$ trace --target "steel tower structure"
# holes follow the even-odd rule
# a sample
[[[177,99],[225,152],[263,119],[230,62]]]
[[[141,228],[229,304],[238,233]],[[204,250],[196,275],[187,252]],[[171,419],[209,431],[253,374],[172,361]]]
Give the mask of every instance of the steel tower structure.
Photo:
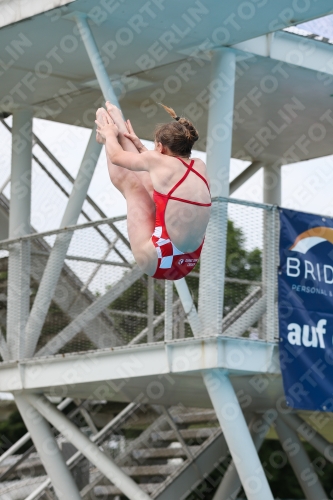
[[[17,493],[17,498],[34,499],[43,495],[69,499],[88,498],[90,491],[113,499],[122,495],[132,500],[182,498],[230,454],[231,459],[213,499],[236,498],[242,486],[249,500],[274,499],[257,452],[272,424],[281,442],[291,441],[299,447],[297,457],[288,457],[308,500],[325,498],[325,493],[298,436],[307,439],[332,462],[332,445],[303,419],[285,407],[277,351],[276,285],[278,227],[276,213],[281,201],[281,164],[332,154],[329,131],[333,124],[330,112],[330,96],[320,91],[333,73],[331,41],[310,36],[290,26],[330,13],[330,1],[302,4],[289,0],[277,2],[185,2],[180,6],[160,0],[149,2],[99,2],[77,0],[73,2],[51,2],[47,12],[42,2],[34,1],[18,12],[6,1],[0,32],[3,87],[0,92],[0,109],[4,126],[12,132],[11,177],[1,179],[1,193],[10,181],[10,202],[1,194],[0,228],[2,237],[0,249],[8,265],[6,335],[1,334],[0,391],[12,392],[29,433],[0,457],[0,463],[7,465],[2,474],[7,479],[18,464],[9,459],[30,437],[46,472],[38,484],[24,484],[30,493]],[[130,115],[141,137],[148,138],[150,118],[159,117],[155,102],[170,97],[207,132],[198,147],[207,151],[207,164],[212,185],[213,207],[200,267],[199,284],[195,286],[183,279],[160,288],[133,263],[122,217],[108,218],[87,194],[101,150],[93,129],[75,180],[33,132],[33,117],[89,126],[102,95]],[[34,160],[64,192],[64,188],[33,149],[38,147],[73,184],[59,230],[36,232],[31,226],[31,173]],[[253,228],[262,250],[262,275],[260,281],[226,276],[228,219],[232,216]],[[113,459],[108,446],[110,435],[131,420],[143,407],[155,416],[142,433]],[[264,172],[264,204],[234,200],[229,196],[262,167]],[[91,400],[121,402],[124,407],[98,430],[84,402]],[[129,293],[139,283],[146,291],[147,312],[111,308]],[[227,283],[243,287],[242,298],[229,311],[224,308]],[[115,318],[127,315],[148,322],[131,336]],[[251,160],[247,168],[229,184],[230,156]],[[80,486],[70,470],[81,467],[85,459],[94,469],[91,480]],[[88,202],[99,216],[78,224]],[[48,329],[51,308],[67,320]],[[103,294],[93,285],[99,272],[108,278]],[[90,431],[85,433],[70,419],[79,412]],[[202,433],[193,445],[193,422],[203,422]],[[306,468],[318,479],[310,484],[303,478]],[[51,397],[62,398],[56,408]],[[64,452],[68,444],[73,445],[69,456]],[[259,324],[257,330],[249,337],[250,328]],[[5,119],[13,115],[12,129]],[[79,265],[93,265],[88,272]],[[194,288],[198,290],[198,301],[193,298]],[[31,301],[31,287],[37,288]],[[87,252],[90,240],[94,247]]]

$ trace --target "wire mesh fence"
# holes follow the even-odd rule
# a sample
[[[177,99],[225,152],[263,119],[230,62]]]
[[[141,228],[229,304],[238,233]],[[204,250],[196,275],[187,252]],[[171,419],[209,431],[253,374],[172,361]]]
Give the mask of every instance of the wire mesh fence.
[[[121,346],[131,344],[163,341],[165,322],[165,281],[155,280],[143,274],[135,263],[128,241],[125,216],[82,224],[71,228],[31,235],[10,243],[0,241],[0,317],[2,334],[6,337],[6,328],[8,256],[13,248],[30,241],[30,318],[35,315],[40,324],[40,332],[34,353],[37,357]],[[226,254],[222,335],[267,340],[273,340],[277,335],[276,292],[278,222],[275,207],[221,199],[217,203],[228,205],[227,235],[225,240]],[[174,287],[172,301],[172,340],[193,337],[190,323],[177,292]],[[199,285],[200,263],[186,279],[195,307],[199,308]],[[40,283],[44,280],[46,274],[49,278],[43,288]],[[30,342],[28,335],[24,342]]]

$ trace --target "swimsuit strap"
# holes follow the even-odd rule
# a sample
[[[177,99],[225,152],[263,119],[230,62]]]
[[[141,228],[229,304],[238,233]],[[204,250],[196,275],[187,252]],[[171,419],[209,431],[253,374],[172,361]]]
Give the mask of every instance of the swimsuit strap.
[[[178,201],[195,205],[200,206],[207,206],[205,207],[211,206],[211,203],[207,204],[205,204],[188,200],[171,196],[174,191],[183,183],[188,176],[190,172],[194,173],[203,180],[207,187],[210,194],[210,192],[209,185],[207,181],[200,173],[193,169],[194,161],[192,159],[189,165],[184,161],[180,158],[176,157],[179,161],[180,160],[187,169],[187,170],[184,175],[167,194],[168,199],[172,199]]]
[[[192,169],[194,162],[192,159],[190,165],[188,165],[183,161],[179,158],[177,157],[187,168],[187,170],[184,175],[173,187],[167,194],[168,198],[170,198],[170,197],[175,190],[183,183],[189,174]]]
[[[201,178],[206,185],[210,193],[210,190],[208,182],[200,173],[193,168],[194,160],[191,161],[190,165],[186,164],[182,159],[177,157],[183,164],[200,178]]]
[[[213,204],[212,203],[204,204],[205,203],[196,202],[180,198],[170,196],[170,197],[167,198],[170,199],[182,202],[199,206],[209,207]]]

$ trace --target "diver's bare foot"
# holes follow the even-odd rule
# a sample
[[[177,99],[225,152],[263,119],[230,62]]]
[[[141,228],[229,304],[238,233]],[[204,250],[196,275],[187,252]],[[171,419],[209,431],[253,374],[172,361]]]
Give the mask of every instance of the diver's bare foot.
[[[96,120],[99,122],[103,125],[107,124],[107,122],[106,118],[108,115],[107,111],[103,108],[98,108],[96,112]],[[104,140],[98,132],[96,134],[96,141],[101,144],[104,144],[105,142]]]
[[[123,134],[128,132],[121,110],[116,106],[112,104],[108,101],[106,101],[106,108],[108,113],[111,117],[116,125],[117,125],[119,132]]]
[[[108,123],[107,119],[108,117],[108,113],[105,109],[101,107],[102,108],[98,108],[96,112],[96,117],[97,121],[98,121],[102,124],[106,124]]]

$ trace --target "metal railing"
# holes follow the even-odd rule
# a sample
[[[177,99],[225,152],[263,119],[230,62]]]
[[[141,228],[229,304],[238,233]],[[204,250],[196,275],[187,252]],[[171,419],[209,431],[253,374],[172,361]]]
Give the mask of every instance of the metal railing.
[[[93,222],[86,211],[81,212],[88,222],[58,230],[47,231],[0,242],[0,288],[2,310],[0,314],[0,352],[3,358],[9,357],[5,339],[5,318],[8,261],[8,251],[14,248],[23,255],[30,248],[30,270],[22,269],[30,282],[30,310],[33,304],[42,275],[57,238],[71,241],[45,322],[35,350],[35,356],[40,356],[105,348],[115,346],[187,338],[193,336],[187,316],[175,289],[169,285],[168,292],[171,296],[169,310],[165,311],[165,296],[167,292],[163,282],[152,280],[142,274],[135,264],[127,236],[125,216],[106,219],[105,212],[87,195],[87,203],[101,219]],[[222,334],[233,337],[248,337],[274,341],[277,335],[276,291],[278,223],[274,206],[218,197],[214,202],[228,205],[228,219],[226,271],[224,281],[224,304]],[[75,181],[73,177],[34,133],[34,161],[48,176],[67,198],[69,194],[44,160],[50,161],[71,184]],[[198,307],[199,269],[195,269],[186,279],[195,306]],[[11,127],[2,119],[1,124],[11,133]],[[10,182],[9,177],[2,189]]]
[[[30,304],[31,308],[49,256],[54,250],[55,239],[60,235],[71,240],[63,265],[61,273],[36,349],[35,356],[62,354],[141,343],[146,343],[193,337],[187,316],[175,289],[170,288],[172,308],[165,314],[165,286],[163,281],[154,280],[144,275],[137,266],[127,245],[126,216],[121,216],[93,221],[61,229],[31,234],[18,238],[0,241],[2,267],[6,267],[6,260],[11,249],[22,250],[24,245],[30,247],[30,268],[23,271],[30,274]],[[277,336],[276,290],[278,249],[278,227],[277,210],[274,206],[221,198],[216,201],[228,205],[228,218],[226,272],[224,287],[223,336],[240,337],[273,341]],[[198,307],[199,269],[192,272],[186,279],[194,304]]]

